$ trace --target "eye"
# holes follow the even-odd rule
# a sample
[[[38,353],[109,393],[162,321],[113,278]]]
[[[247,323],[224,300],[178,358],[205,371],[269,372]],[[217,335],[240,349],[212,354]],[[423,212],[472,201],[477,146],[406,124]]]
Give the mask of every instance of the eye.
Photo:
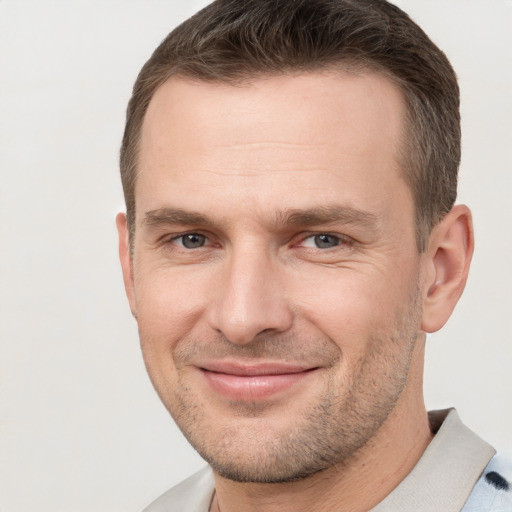
[[[308,237],[303,240],[302,246],[310,248],[314,248],[325,249],[336,247],[342,243],[340,237],[334,235],[326,234],[317,234]]]
[[[181,245],[187,249],[194,249],[203,247],[206,243],[206,236],[196,233],[186,233],[188,234],[181,235],[172,240]]]

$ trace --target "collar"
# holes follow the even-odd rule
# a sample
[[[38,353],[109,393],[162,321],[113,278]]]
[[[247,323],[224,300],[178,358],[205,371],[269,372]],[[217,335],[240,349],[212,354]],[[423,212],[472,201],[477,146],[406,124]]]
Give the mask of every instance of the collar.
[[[461,422],[457,413],[454,409],[429,412],[429,421],[435,436],[412,471],[383,501],[373,508],[371,512],[392,512],[410,510],[417,512],[460,512],[478,479],[490,460],[496,452],[492,447],[475,434]]]

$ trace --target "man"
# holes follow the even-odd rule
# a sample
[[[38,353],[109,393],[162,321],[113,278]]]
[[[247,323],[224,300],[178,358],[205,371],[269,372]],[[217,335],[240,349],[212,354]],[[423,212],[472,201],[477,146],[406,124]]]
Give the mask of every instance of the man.
[[[155,389],[186,437],[210,466],[159,498],[147,511],[408,511],[511,510],[510,483],[495,450],[462,425],[454,410],[426,413],[421,390],[425,335],[444,326],[464,289],[473,249],[471,214],[466,206],[454,206],[460,150],[458,85],[448,59],[401,10],[382,0],[218,0],[171,32],[140,72],[128,110],[120,164],[128,214],[117,216],[123,274],[132,313],[137,320],[144,359]]]

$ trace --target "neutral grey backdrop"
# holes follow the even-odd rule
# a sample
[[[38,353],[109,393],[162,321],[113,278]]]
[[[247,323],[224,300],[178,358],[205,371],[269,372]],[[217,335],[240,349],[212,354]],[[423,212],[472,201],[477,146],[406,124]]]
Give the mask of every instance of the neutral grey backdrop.
[[[204,464],[177,431],[152,389],[142,364],[135,325],[125,299],[118,262],[114,216],[123,207],[117,160],[125,108],[136,73],[157,44],[176,24],[206,3],[202,1],[119,0],[29,1],[2,0],[0,8],[0,512],[137,511],[170,486]],[[428,339],[426,395],[429,408],[456,405],[463,419],[476,431],[500,448],[511,450],[512,334],[512,128],[512,2],[508,0],[397,0],[449,55],[459,75],[462,92],[463,142],[460,200],[469,204],[474,211],[477,245],[471,277],[464,296],[447,328]]]

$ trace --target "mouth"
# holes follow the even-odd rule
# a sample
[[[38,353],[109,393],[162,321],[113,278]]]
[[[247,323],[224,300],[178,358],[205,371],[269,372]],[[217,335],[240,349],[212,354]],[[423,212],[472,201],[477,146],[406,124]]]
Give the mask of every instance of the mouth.
[[[199,367],[208,385],[214,392],[234,401],[243,401],[256,402],[266,400],[276,395],[284,393],[297,385],[317,370],[319,367],[307,367],[292,364],[273,362],[251,363],[216,361],[211,361]]]

